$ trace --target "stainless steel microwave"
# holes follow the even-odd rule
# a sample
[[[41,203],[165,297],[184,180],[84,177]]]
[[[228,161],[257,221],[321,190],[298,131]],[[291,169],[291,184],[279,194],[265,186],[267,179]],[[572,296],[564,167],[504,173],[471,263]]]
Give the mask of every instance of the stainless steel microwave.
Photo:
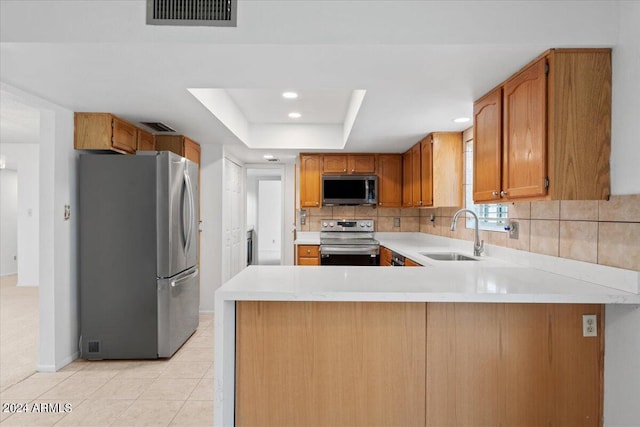
[[[323,175],[322,180],[322,193],[323,205],[377,205],[377,177],[373,175]]]

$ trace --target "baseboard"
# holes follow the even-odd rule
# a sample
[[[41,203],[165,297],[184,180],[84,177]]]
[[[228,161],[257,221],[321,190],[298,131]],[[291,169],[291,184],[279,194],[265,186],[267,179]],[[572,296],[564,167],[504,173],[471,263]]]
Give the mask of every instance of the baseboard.
[[[38,372],[56,372],[69,364],[75,360],[79,357],[79,352],[76,352],[71,355],[65,358],[59,363],[55,365],[44,365],[38,364],[36,368]]]
[[[212,310],[199,310],[199,314],[202,315],[213,315],[214,313],[214,311]]]

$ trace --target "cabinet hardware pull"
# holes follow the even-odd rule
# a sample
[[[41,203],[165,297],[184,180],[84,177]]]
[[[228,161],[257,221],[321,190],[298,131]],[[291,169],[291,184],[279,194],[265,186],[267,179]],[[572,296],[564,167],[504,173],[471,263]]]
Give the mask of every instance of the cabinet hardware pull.
[[[496,197],[497,195],[498,197],[498,193],[499,192],[496,191],[492,192],[492,196]]]
[[[506,191],[502,191],[501,190],[500,195],[503,197],[507,196],[508,193]]]

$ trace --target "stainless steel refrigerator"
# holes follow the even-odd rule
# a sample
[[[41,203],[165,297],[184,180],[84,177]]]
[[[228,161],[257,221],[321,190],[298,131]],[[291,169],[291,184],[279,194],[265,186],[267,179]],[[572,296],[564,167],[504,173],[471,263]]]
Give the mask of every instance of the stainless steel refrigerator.
[[[142,359],[170,357],[195,331],[199,322],[198,220],[198,165],[174,153],[163,151],[137,155],[83,154],[79,160],[79,265],[81,356],[86,359]]]

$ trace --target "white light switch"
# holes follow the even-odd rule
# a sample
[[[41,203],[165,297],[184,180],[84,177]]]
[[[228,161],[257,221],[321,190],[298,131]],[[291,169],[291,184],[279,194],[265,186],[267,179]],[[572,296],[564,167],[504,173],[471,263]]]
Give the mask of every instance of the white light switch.
[[[593,315],[583,315],[583,337],[597,337],[597,317],[594,313]]]

